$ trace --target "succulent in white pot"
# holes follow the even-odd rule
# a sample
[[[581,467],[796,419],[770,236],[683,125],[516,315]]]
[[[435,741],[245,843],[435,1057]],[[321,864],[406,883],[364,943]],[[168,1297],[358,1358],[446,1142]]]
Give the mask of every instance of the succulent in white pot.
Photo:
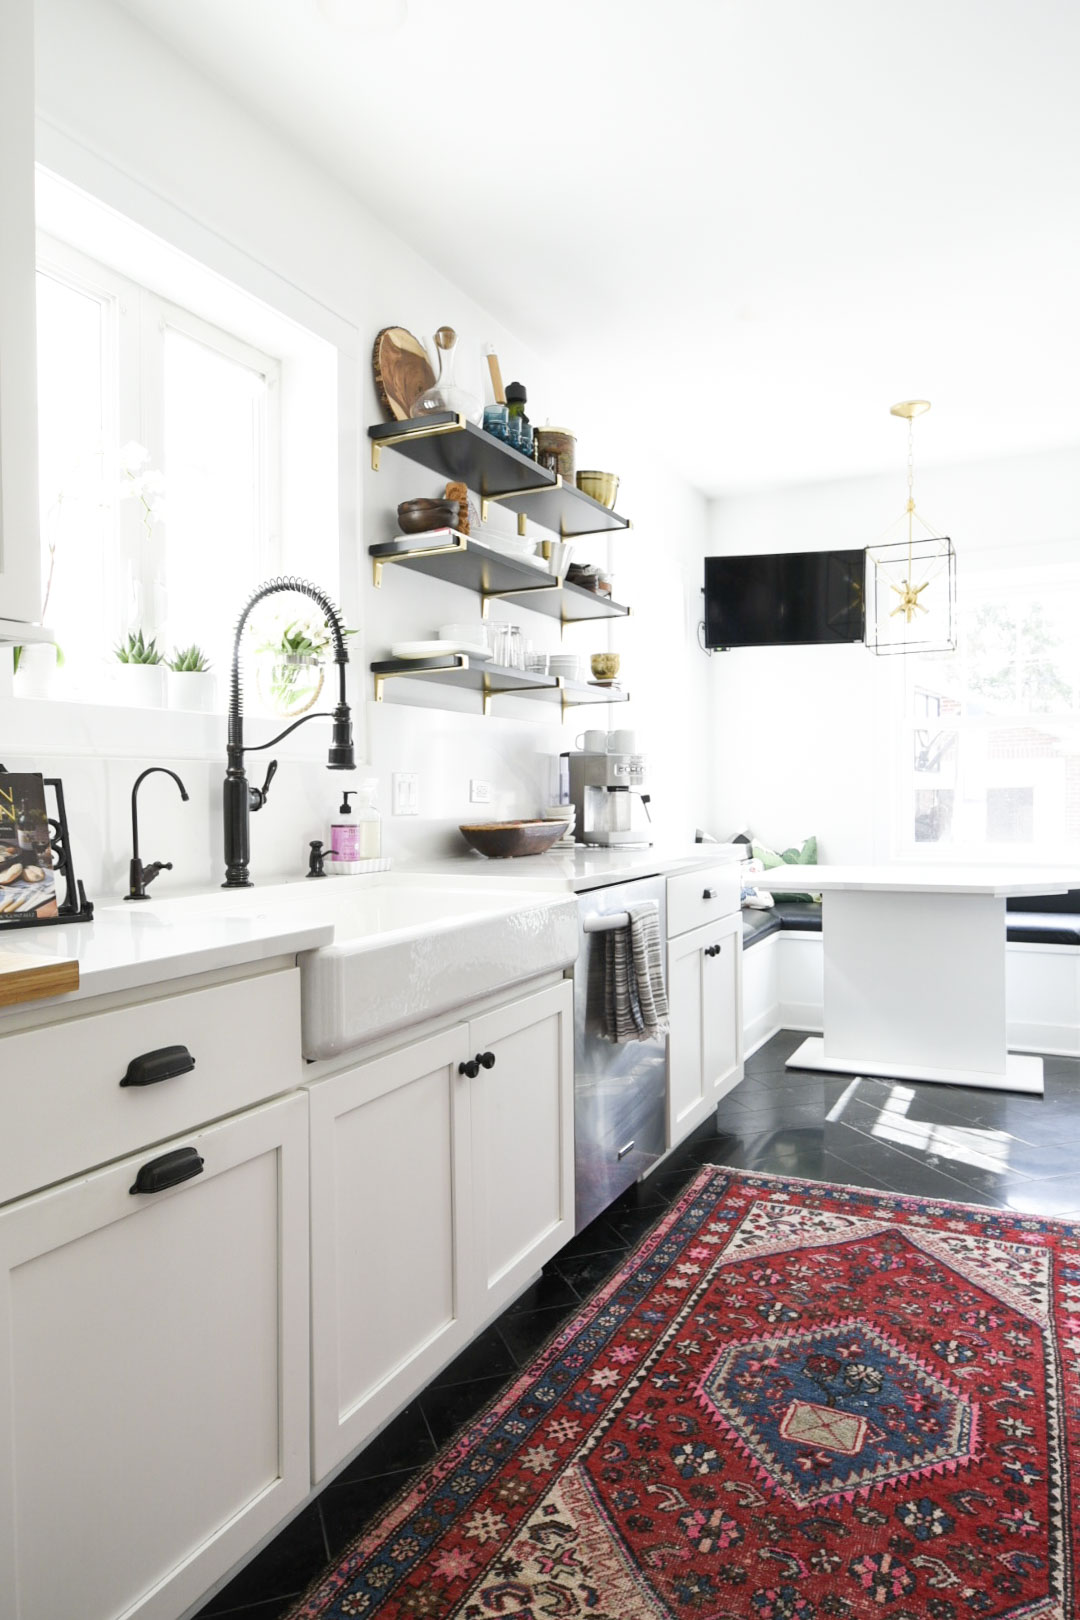
[[[165,681],[164,656],[157,647],[156,638],[146,640],[141,629],[137,632],[129,632],[124,642],[115,647],[115,655],[120,667],[118,671],[118,689],[122,703],[142,707],[165,707]]]
[[[17,697],[45,700],[57,697],[57,673],[64,663],[63,653],[58,645],[51,643],[36,643],[16,646],[13,650],[14,693]]]
[[[216,699],[216,680],[209,662],[196,643],[186,648],[175,649],[171,658],[167,660],[166,683],[170,709],[209,713],[214,712]]]

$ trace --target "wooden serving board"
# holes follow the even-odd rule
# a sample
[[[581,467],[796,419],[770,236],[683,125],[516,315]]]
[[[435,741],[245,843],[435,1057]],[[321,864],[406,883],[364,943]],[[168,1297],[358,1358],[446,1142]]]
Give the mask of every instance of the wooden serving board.
[[[375,384],[382,407],[389,420],[409,420],[412,405],[436,380],[430,360],[422,343],[405,328],[389,327],[379,332],[374,343],[372,358]]]
[[[0,947],[0,1007],[71,992],[80,987],[79,966],[77,960],[61,960],[28,952],[5,951]]]

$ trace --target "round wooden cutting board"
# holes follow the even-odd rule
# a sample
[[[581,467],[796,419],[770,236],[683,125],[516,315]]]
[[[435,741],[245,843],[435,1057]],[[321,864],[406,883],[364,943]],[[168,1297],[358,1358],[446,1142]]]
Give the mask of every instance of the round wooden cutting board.
[[[430,360],[421,342],[405,328],[389,327],[380,331],[375,341],[373,352],[373,368],[376,387],[383,409],[389,420],[408,420],[412,403],[436,381]]]

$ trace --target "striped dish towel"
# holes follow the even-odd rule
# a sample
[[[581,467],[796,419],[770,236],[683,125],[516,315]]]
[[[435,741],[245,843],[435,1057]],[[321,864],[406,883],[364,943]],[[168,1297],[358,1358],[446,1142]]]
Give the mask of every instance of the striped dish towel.
[[[668,1026],[668,1006],[663,976],[658,905],[654,900],[628,906],[629,926],[605,933],[604,985],[606,1034],[617,1043],[650,1039],[665,1032]]]

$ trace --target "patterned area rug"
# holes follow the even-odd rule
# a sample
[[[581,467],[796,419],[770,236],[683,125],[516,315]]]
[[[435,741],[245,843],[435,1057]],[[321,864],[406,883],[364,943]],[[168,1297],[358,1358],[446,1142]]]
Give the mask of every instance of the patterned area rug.
[[[289,1620],[484,1620],[491,1615],[537,1620],[810,1620],[888,1615],[893,1620],[1073,1620],[1080,1526],[1070,1485],[1080,1453],[1080,1227],[993,1210],[881,1195],[824,1184],[706,1168],[621,1268],[508,1389],[350,1548],[294,1609]]]

